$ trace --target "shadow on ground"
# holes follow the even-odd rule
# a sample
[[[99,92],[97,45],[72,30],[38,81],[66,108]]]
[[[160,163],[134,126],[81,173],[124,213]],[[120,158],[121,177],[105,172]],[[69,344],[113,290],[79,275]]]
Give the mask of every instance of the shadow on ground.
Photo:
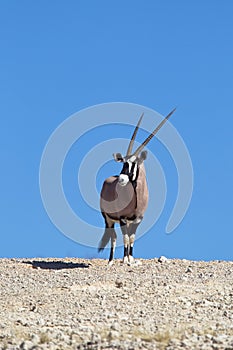
[[[35,260],[31,261],[23,261],[24,264],[27,264],[32,265],[33,268],[49,269],[56,270],[66,269],[81,268],[89,268],[90,264],[82,263],[78,263],[59,261],[38,261]]]

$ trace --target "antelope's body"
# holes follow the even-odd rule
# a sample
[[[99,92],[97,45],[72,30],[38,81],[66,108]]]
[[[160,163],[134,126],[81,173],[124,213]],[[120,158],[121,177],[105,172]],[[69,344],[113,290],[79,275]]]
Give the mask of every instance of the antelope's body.
[[[148,204],[148,192],[145,169],[143,162],[146,158],[147,152],[142,150],[151,139],[171,115],[175,111],[173,110],[159,125],[138,148],[133,154],[131,154],[135,138],[143,116],[143,114],[139,120],[132,137],[127,151],[127,155],[124,158],[119,152],[113,155],[116,161],[123,163],[123,167],[119,176],[111,176],[105,180],[101,192],[100,205],[102,214],[105,220],[105,231],[103,236],[99,245],[99,251],[103,250],[107,244],[111,239],[111,248],[109,260],[109,263],[112,263],[116,244],[116,233],[114,228],[115,222],[120,224],[124,240],[124,255],[123,262],[129,263],[133,262],[133,247],[136,231],[138,226],[142,220]]]
[[[101,195],[100,204],[101,210],[105,217],[107,217],[113,221],[120,223],[121,220],[130,222],[136,219],[138,220],[143,217],[143,216],[148,204],[148,191],[145,170],[143,163],[138,168],[138,176],[134,185],[129,181],[124,187],[119,184],[119,176],[112,176],[105,180],[102,188]]]

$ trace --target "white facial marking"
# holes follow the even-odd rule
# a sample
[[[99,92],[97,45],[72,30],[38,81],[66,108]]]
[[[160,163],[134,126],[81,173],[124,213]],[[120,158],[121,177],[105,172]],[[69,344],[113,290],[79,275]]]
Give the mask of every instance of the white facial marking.
[[[133,179],[133,182],[136,178],[137,172],[137,164],[135,164],[133,175],[132,181]]]
[[[131,173],[132,165],[133,167],[133,162],[136,158],[137,157],[133,156],[128,160],[129,172],[130,173]],[[134,164],[133,174],[132,178],[133,182],[136,178],[137,172],[137,164]]]
[[[121,186],[125,186],[129,181],[129,179],[128,175],[122,174],[120,174],[118,178],[118,182]]]
[[[130,174],[132,166],[132,162],[129,160],[128,159],[129,172]]]
[[[129,160],[130,162],[134,162],[136,159],[135,155],[134,157],[133,155]]]

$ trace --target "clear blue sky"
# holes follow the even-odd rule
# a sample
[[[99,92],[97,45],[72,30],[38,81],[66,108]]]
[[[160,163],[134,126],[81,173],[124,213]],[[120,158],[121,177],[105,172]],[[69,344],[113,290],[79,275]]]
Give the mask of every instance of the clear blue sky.
[[[171,177],[175,174],[172,163],[165,162],[168,185],[168,195],[164,211],[155,226],[135,244],[135,257],[151,258],[162,255],[173,258],[202,259],[233,259],[233,188],[232,184],[233,176],[233,103],[233,4],[232,0],[180,1],[122,1],[104,1],[52,0],[30,1],[4,0],[0,6],[0,64],[1,166],[1,234],[0,257],[40,257],[57,256],[98,257],[96,249],[82,246],[70,240],[57,230],[45,212],[40,196],[39,183],[39,166],[43,149],[49,137],[56,127],[72,114],[84,108],[97,104],[115,101],[130,102],[146,106],[164,115],[175,106],[179,106],[172,122],[183,138],[191,155],[195,175],[192,201],[186,216],[172,235],[165,234],[165,227],[174,202],[173,180],[168,176],[171,168]],[[166,157],[164,150],[156,141],[149,146],[163,164]],[[66,183],[67,194],[77,190],[73,181]],[[116,257],[122,257],[122,248],[117,248]],[[98,139],[107,139],[103,129]],[[132,132],[128,129],[125,133],[125,138]],[[107,250],[101,257],[108,257]],[[118,151],[110,149],[111,154]],[[79,161],[73,157],[73,163]]]

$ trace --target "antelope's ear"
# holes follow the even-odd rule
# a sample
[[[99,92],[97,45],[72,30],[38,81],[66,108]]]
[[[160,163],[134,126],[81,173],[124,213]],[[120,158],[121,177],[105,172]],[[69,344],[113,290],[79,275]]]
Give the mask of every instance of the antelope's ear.
[[[114,152],[113,157],[116,162],[123,162],[124,160],[123,155],[122,157],[121,153],[115,153]]]
[[[141,164],[147,157],[147,151],[142,151],[139,157],[139,164]]]

